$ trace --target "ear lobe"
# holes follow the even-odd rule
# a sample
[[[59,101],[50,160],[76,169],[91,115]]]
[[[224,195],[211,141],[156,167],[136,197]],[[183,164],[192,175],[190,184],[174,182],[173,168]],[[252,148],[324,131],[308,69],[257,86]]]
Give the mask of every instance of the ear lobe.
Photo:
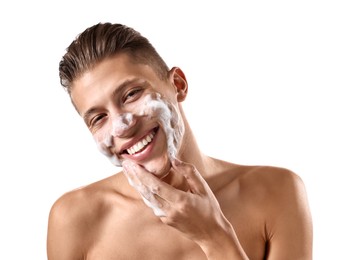
[[[183,72],[180,68],[177,67],[173,67],[170,72],[171,74],[171,79],[176,89],[177,93],[177,98],[178,102],[180,102],[184,101],[187,95],[188,91],[188,84],[185,76]]]

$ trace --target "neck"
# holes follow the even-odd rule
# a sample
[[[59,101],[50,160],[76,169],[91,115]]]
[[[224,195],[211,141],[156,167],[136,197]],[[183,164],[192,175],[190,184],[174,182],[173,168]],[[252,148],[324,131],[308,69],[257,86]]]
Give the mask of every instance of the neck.
[[[209,162],[209,157],[202,153],[202,152],[199,147],[195,137],[192,132],[190,127],[187,121],[185,119],[185,132],[182,144],[179,150],[178,156],[177,156],[180,160],[191,164],[195,166],[198,171],[202,174],[206,174],[207,166]]]
[[[195,166],[198,171],[204,176],[208,175],[207,169],[210,169],[211,163],[211,159],[207,156],[202,153],[187,121],[184,119],[185,128],[185,132],[183,138],[181,146],[180,146],[177,158],[178,159],[184,162],[189,163]],[[186,180],[180,174],[176,174],[174,171],[170,171],[170,173],[162,180],[176,188],[184,191],[188,190],[188,186]]]

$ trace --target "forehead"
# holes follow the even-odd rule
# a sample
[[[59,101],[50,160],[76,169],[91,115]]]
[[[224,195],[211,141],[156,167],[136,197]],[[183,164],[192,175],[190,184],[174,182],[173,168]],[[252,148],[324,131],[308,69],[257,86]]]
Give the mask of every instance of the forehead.
[[[94,83],[104,82],[104,81],[114,77],[116,80],[127,77],[133,75],[143,77],[154,77],[156,73],[153,71],[152,67],[146,64],[138,63],[135,59],[131,58],[128,54],[122,53],[111,57],[104,59],[93,66],[92,68],[85,71],[76,79],[73,81],[72,88],[74,90],[80,87],[84,86],[88,86]]]
[[[75,80],[72,85],[71,98],[76,108],[80,114],[92,103],[94,103],[105,95],[107,95],[125,82],[139,79],[153,84],[161,80],[151,66],[137,62],[128,55],[120,52],[120,54],[107,58],[100,62],[91,69],[88,70]]]

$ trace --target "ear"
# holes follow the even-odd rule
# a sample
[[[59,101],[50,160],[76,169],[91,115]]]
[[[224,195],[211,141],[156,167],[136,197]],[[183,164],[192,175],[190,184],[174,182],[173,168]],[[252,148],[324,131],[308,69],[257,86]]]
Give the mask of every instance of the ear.
[[[188,89],[188,84],[185,76],[183,72],[180,68],[177,67],[173,67],[169,72],[169,78],[176,90],[177,94],[177,98],[178,102],[180,102],[184,101],[187,95]]]

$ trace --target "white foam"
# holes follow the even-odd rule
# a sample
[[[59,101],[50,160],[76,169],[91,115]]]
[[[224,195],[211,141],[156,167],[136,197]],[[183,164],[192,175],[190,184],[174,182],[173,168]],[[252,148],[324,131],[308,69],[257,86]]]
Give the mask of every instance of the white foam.
[[[125,113],[123,114],[118,116],[112,120],[112,123],[111,136],[118,136],[120,135],[129,128],[135,123],[134,117],[132,113]]]
[[[144,109],[141,114],[144,115],[153,117],[157,118],[157,119],[165,133],[166,134],[167,142],[168,155],[171,161],[176,158],[177,153],[184,131],[184,125],[180,115],[177,110],[175,106],[168,102],[163,100],[159,93],[154,93],[146,96],[144,102]]]
[[[163,99],[159,93],[152,93],[145,96],[143,101],[139,103],[139,104],[132,113],[124,113],[112,119],[110,125],[100,130],[101,132],[94,136],[96,142],[99,150],[117,167],[121,167],[121,160],[114,154],[111,151],[114,145],[114,137],[117,137],[130,128],[134,126],[138,117],[147,117],[151,119],[155,119],[159,124],[166,135],[168,155],[169,159],[172,160],[176,158],[177,153],[184,131],[184,125],[181,116],[178,112],[177,108],[172,104]]]
[[[154,214],[159,217],[165,217],[166,215],[166,213],[161,209],[160,204],[156,198],[154,197],[154,193],[150,190],[152,189],[148,187],[141,184],[139,185],[134,182],[131,178],[129,178],[128,174],[126,174],[129,184],[137,191],[138,191],[142,198],[145,204],[152,209]]]
[[[166,213],[159,207],[154,203],[158,202],[157,203],[159,202],[153,197],[151,197],[152,201],[150,201],[146,199],[142,196],[142,198],[145,204],[152,209],[154,214],[158,217],[166,217]]]

